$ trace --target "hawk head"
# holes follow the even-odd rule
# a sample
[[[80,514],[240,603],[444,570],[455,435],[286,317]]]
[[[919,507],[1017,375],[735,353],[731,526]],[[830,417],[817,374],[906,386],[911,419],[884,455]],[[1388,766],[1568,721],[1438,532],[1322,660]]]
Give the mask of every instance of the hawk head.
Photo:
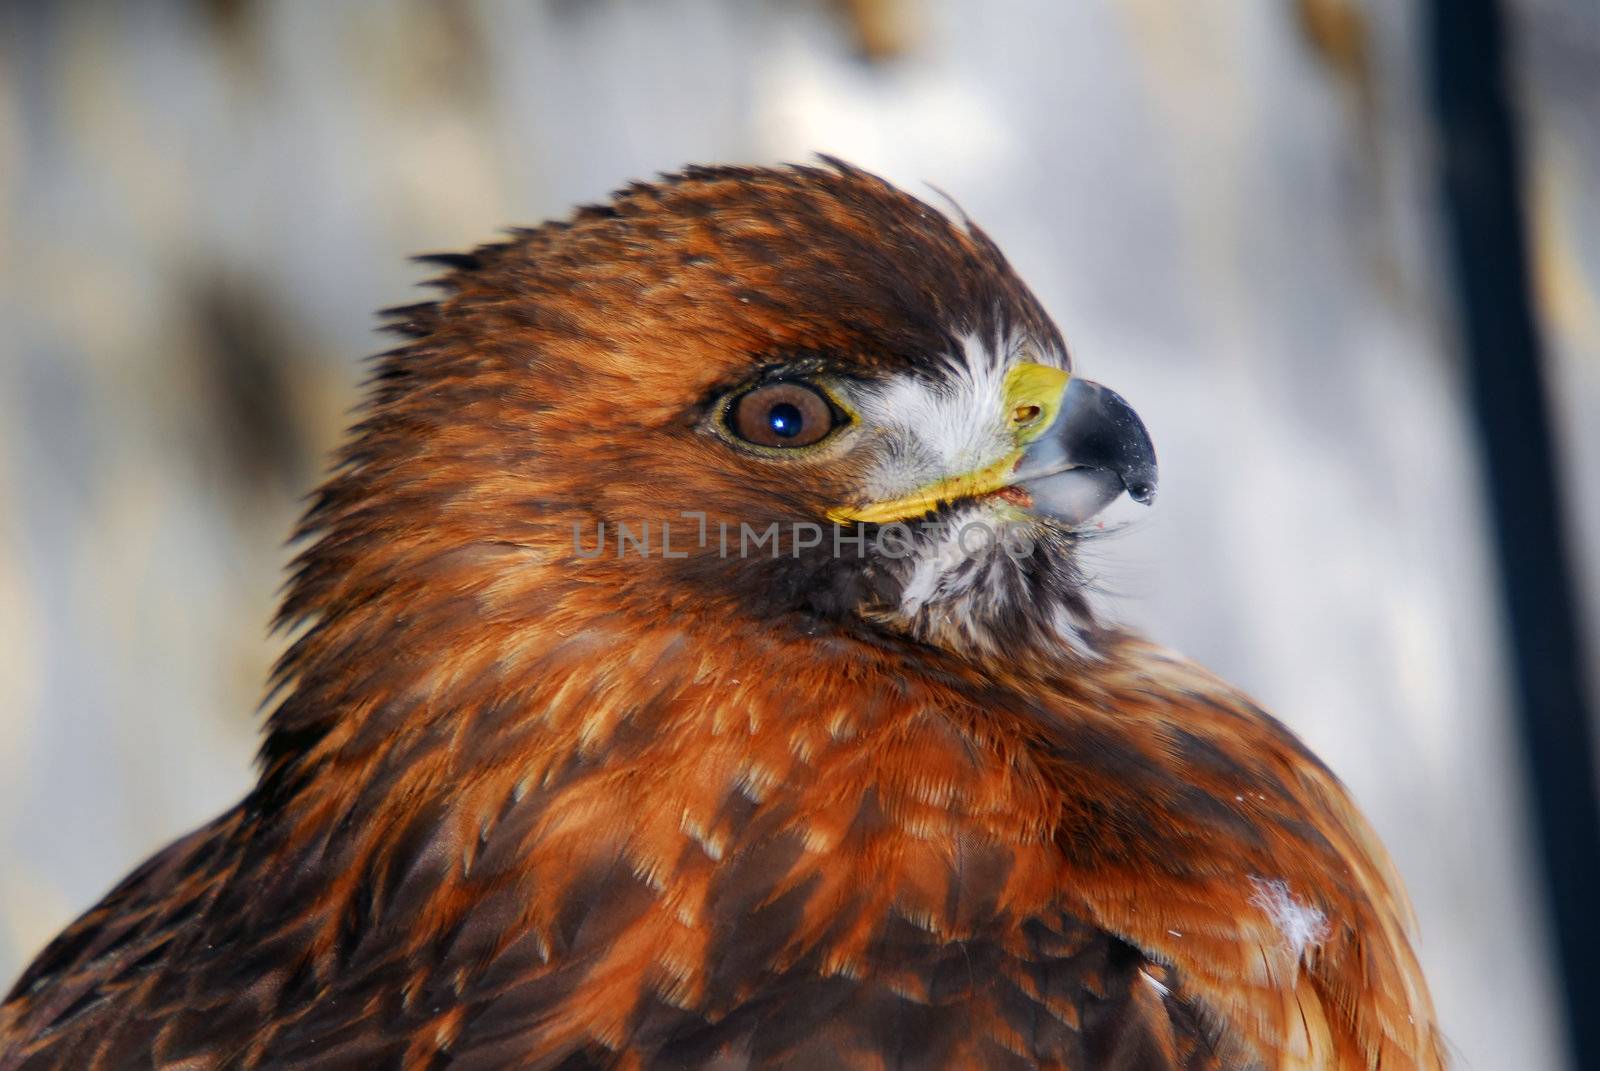
[[[393,311],[409,344],[381,359],[366,421],[306,526],[322,540],[305,555],[286,615],[322,614],[353,586],[415,591],[414,612],[442,613],[456,595],[476,613],[521,597],[561,609],[579,629],[583,612],[699,615],[798,630],[907,637],[964,654],[1093,645],[1094,628],[1073,559],[1078,527],[1123,492],[1147,502],[1155,489],[1155,456],[1141,421],[1116,393],[1075,375],[1059,332],[986,235],[865,173],[830,160],[827,167],[695,169],[620,191],[612,201],[446,262],[443,300]]]

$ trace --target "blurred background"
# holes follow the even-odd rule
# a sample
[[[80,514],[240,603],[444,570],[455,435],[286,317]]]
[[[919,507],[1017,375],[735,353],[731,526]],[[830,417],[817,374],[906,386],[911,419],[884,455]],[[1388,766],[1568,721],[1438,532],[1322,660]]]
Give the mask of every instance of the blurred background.
[[[1343,775],[1395,854],[1421,916],[1421,953],[1459,1066],[1487,1071],[1577,1067],[1567,1048],[1560,970],[1524,747],[1496,529],[1444,205],[1425,7],[1409,0],[853,0],[566,0],[441,4],[152,0],[4,5],[0,18],[0,987],[55,933],[146,854],[235,801],[249,785],[262,680],[277,645],[266,633],[293,520],[356,400],[362,357],[389,344],[373,333],[375,308],[421,300],[411,253],[465,248],[686,162],[779,162],[833,152],[930,198],[949,193],[997,240],[1063,326],[1081,367],[1131,398],[1149,423],[1163,459],[1162,500],[1093,552],[1113,613],[1257,694]],[[1521,157],[1520,205],[1572,571],[1559,582],[1593,623],[1600,600],[1600,275],[1600,8],[1584,0],[1506,2],[1505,78]],[[1596,665],[1593,628],[1576,661]]]

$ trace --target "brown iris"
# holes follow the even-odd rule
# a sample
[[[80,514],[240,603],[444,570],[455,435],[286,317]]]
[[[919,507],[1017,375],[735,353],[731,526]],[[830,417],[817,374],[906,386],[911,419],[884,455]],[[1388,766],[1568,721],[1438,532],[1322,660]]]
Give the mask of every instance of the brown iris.
[[[803,383],[786,381],[771,383],[754,389],[740,396],[734,403],[727,419],[730,430],[742,440],[758,446],[781,449],[809,446],[826,437],[839,423],[834,408],[820,391]]]

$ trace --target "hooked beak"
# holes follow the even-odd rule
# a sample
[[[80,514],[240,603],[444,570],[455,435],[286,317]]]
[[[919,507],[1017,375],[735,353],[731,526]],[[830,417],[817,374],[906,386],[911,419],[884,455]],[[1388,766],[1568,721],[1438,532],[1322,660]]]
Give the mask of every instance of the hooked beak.
[[[1148,505],[1153,499],[1158,475],[1154,448],[1143,422],[1121,396],[1108,388],[1050,366],[1028,363],[1012,368],[1005,385],[1006,418],[1019,446],[990,466],[943,480],[893,500],[835,509],[828,514],[836,522],[890,523],[926,514],[944,504],[1017,488],[1030,498],[1032,511],[1070,526],[1087,522],[1125,492],[1135,501]]]
[[[1153,501],[1158,476],[1155,450],[1143,422],[1125,400],[1113,390],[1089,380],[1073,377],[1064,391],[1056,418],[1048,430],[1025,447],[1011,482],[1027,490],[1033,499],[1034,510],[1069,525],[1082,524],[1106,508],[1124,491],[1135,501],[1147,505]]]

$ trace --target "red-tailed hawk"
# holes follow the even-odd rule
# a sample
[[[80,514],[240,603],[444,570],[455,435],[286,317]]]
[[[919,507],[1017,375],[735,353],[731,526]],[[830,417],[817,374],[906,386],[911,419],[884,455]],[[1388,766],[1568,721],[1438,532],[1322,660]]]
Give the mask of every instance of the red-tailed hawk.
[[[379,359],[365,412],[299,531],[305,541],[280,616],[299,635],[280,664],[257,785],[237,807],[156,855],[53,943],[24,974],[0,1011],[0,1068],[1068,1068],[1440,1068],[1441,1046],[1391,864],[1337,779],[1273,718],[1199,667],[1097,620],[1075,561],[1083,525],[1120,493],[1151,498],[1156,458],[1143,425],[1118,394],[1076,375],[1059,332],[986,235],[857,170],[833,162],[821,167],[691,169],[444,263],[441,300],[395,311],[404,345]]]

